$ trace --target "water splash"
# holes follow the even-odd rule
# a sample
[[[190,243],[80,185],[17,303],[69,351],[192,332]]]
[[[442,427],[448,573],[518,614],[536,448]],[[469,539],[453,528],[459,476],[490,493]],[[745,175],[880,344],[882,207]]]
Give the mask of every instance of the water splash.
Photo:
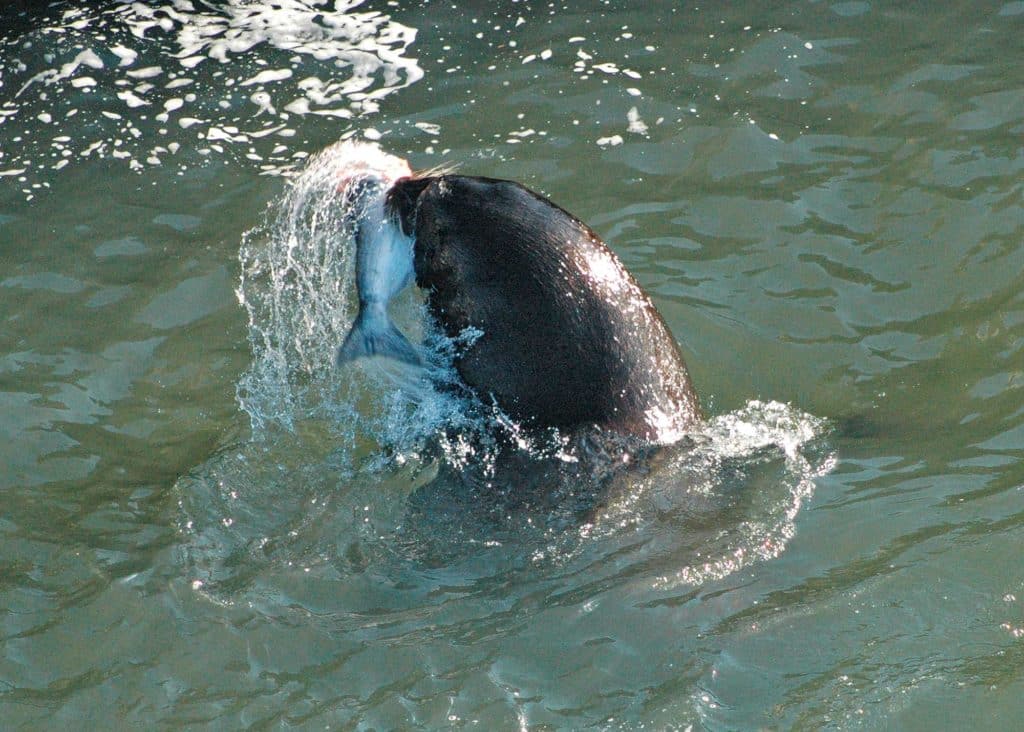
[[[296,545],[325,559],[333,556],[335,537],[374,526],[363,544],[391,561],[450,565],[477,560],[482,547],[536,567],[558,567],[584,560],[596,545],[629,542],[665,559],[653,580],[657,589],[704,584],[781,553],[794,535],[798,513],[813,492],[815,479],[833,469],[835,455],[816,453],[827,423],[787,405],[753,400],[742,409],[710,419],[675,446],[651,454],[614,442],[570,441],[556,432],[536,434],[467,392],[452,364],[480,333],[470,331],[452,340],[434,328],[414,288],[391,304],[391,315],[400,329],[422,343],[427,368],[414,370],[386,359],[367,359],[337,369],[333,358],[356,314],[354,221],[346,213],[368,189],[358,184],[360,172],[370,171],[387,180],[406,174],[406,164],[369,143],[341,142],[317,155],[270,209],[266,222],[247,234],[240,252],[242,274],[237,294],[248,315],[253,361],[238,383],[238,398],[257,435],[286,433],[280,439],[250,444],[213,460],[189,478],[186,510],[196,541],[194,562],[208,578],[231,578],[230,557],[240,547],[274,546],[275,561],[291,562],[291,549],[273,538],[285,527],[275,493],[303,496],[285,515]],[[395,485],[401,493],[373,499],[380,485]],[[369,512],[354,524],[349,516],[357,505]]]
[[[830,473],[838,462],[835,453],[816,454],[813,443],[829,429],[826,421],[785,404],[752,400],[743,409],[713,418],[694,436],[695,450],[670,465],[669,471],[685,482],[693,495],[723,499],[742,487],[745,504],[740,521],[722,524],[689,561],[656,579],[654,588],[669,589],[684,585],[699,585],[726,577],[753,563],[778,557],[796,533],[796,519],[804,504],[813,495],[815,480]],[[761,467],[771,468],[763,475],[758,475]]]
[[[58,170],[89,157],[121,160],[135,171],[162,164],[178,168],[180,174],[198,160],[221,157],[242,160],[268,174],[287,174],[310,153],[296,147],[297,121],[307,133],[318,117],[332,124],[373,114],[384,97],[419,80],[424,74],[415,60],[406,56],[417,32],[376,11],[356,11],[364,0],[280,0],[270,3],[171,0],[161,3],[70,4],[26,33],[6,36],[0,30],[0,86],[6,93],[0,107],[0,174],[17,182],[28,197],[47,185]],[[79,134],[73,138],[62,131],[68,119],[79,115]]]
[[[254,359],[238,385],[238,399],[257,431],[272,422],[294,430],[296,417],[313,417],[336,406],[333,395],[341,386],[333,367],[334,352],[353,318],[353,274],[355,255],[351,224],[346,218],[346,193],[338,184],[339,170],[330,149],[315,158],[289,186],[281,202],[272,207],[266,223],[246,233],[240,250],[241,278],[236,293],[249,318],[249,337]]]
[[[390,313],[401,330],[424,344],[425,368],[413,368],[377,357],[335,367],[335,354],[356,316],[354,220],[350,213],[360,199],[373,192],[360,184],[360,174],[370,171],[387,181],[410,173],[407,164],[373,144],[346,141],[325,149],[291,182],[282,199],[271,206],[266,221],[246,234],[240,251],[241,277],[236,295],[248,314],[252,362],[237,384],[237,397],[257,436],[276,426],[292,432],[316,422],[350,448],[361,437],[386,447],[387,461],[400,463],[417,458],[427,439],[445,429],[465,435],[484,435],[484,411],[461,384],[452,364],[457,354],[481,334],[471,330],[452,340],[433,326],[418,295],[410,289],[393,302]],[[442,434],[442,450],[457,454],[469,444],[457,436],[446,442]]]
[[[238,383],[237,397],[257,433],[272,423],[293,431],[298,420],[323,418],[342,422],[355,416],[357,369],[337,370],[334,356],[352,323],[356,309],[354,217],[350,213],[366,190],[357,185],[358,172],[373,169],[393,177],[409,172],[407,165],[372,144],[341,142],[320,152],[288,186],[281,200],[271,205],[266,222],[246,233],[240,251],[241,277],[236,293],[248,316],[253,361]],[[398,382],[404,376],[385,368],[380,371]],[[406,307],[406,319],[416,319]]]

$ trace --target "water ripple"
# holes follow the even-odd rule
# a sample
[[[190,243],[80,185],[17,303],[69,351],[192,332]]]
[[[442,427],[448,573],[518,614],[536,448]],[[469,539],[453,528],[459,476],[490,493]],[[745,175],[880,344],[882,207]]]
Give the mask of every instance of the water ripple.
[[[406,56],[417,31],[375,10],[357,11],[364,1],[288,0],[266,3],[172,0],[162,3],[104,3],[65,7],[58,16],[20,36],[0,37],[0,87],[9,93],[0,105],[0,176],[14,179],[29,199],[64,167],[89,158],[117,159],[133,170],[168,164],[180,174],[206,159],[227,158],[241,160],[267,174],[285,173],[310,152],[297,137],[298,129],[309,128],[303,117],[345,121],[377,113],[382,98],[421,79],[423,73],[415,60]],[[65,133],[69,124],[79,128],[74,137]]]

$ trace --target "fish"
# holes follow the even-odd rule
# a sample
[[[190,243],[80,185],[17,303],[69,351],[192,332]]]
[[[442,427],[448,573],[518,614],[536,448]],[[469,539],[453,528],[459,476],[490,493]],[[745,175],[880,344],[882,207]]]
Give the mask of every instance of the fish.
[[[382,357],[417,366],[422,365],[423,359],[416,348],[391,320],[387,308],[390,301],[414,279],[413,238],[403,233],[399,224],[385,209],[385,196],[393,181],[375,172],[361,171],[354,178],[345,181],[350,214],[354,222],[356,250],[356,285],[358,296],[358,313],[352,326],[337,353],[336,362],[339,366],[361,358]]]

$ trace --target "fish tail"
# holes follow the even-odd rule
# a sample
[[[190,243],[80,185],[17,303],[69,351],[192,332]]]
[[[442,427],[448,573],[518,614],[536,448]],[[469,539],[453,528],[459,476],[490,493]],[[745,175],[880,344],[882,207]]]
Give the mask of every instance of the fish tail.
[[[402,362],[422,366],[422,359],[414,346],[398,329],[387,315],[383,308],[371,306],[360,311],[355,322],[337,353],[336,363],[340,365],[359,358],[378,356],[390,358]]]

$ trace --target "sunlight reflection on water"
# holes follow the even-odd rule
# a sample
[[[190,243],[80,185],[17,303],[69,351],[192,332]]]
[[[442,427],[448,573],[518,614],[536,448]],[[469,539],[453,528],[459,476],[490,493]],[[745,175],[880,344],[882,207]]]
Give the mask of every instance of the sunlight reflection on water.
[[[1024,714],[1021,672],[1024,316],[1021,184],[1021,2],[708,4],[400,2],[29,2],[0,3],[0,437],[0,545],[0,718],[10,727],[260,726],[667,729],[992,728]],[[519,179],[579,215],[598,231],[648,291],[681,344],[712,421],[692,456],[655,465],[581,523],[563,512],[476,500],[481,491],[424,491],[442,472],[421,433],[389,431],[388,414],[410,414],[383,379],[328,368],[353,303],[330,279],[288,317],[318,319],[277,333],[310,340],[287,389],[259,381],[268,416],[280,406],[293,422],[255,439],[234,391],[258,361],[247,311],[238,305],[239,242],[311,153],[351,134],[374,138],[418,167],[459,161],[463,173]],[[394,308],[409,333],[422,315],[412,294]],[[267,226],[243,240],[243,251],[265,254]],[[474,444],[454,445],[472,465]]]
[[[406,56],[417,32],[377,11],[358,11],[364,0],[331,3],[308,0],[256,3],[239,0],[215,4],[189,0],[175,0],[161,4],[131,3],[65,8],[53,22],[20,37],[0,38],[0,85],[7,93],[0,107],[0,118],[16,147],[0,150],[0,176],[14,179],[29,198],[57,171],[86,157],[119,159],[133,170],[166,164],[181,173],[210,155],[244,158],[268,175],[285,172],[310,153],[293,146],[305,115],[347,120],[377,113],[382,98],[419,80],[423,74],[415,59]],[[72,137],[63,131],[79,113],[88,121]]]

